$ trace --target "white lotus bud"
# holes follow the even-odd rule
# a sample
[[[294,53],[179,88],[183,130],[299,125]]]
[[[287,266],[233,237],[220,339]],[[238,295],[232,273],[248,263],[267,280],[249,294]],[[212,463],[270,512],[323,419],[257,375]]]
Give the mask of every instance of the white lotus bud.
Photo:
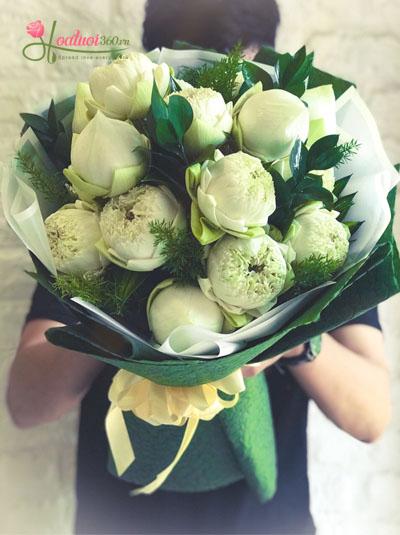
[[[145,117],[150,107],[153,84],[155,79],[160,93],[163,97],[168,89],[170,78],[170,69],[165,63],[158,65],[153,63],[146,55],[135,52],[122,59],[118,59],[107,65],[97,67],[92,71],[89,81],[92,98],[86,98],[86,105],[90,113],[94,115],[98,109],[111,118],[124,120],[129,119],[139,119]]]
[[[214,300],[229,313],[240,314],[247,311],[251,312],[268,310],[275,303],[278,296],[287,286],[289,272],[288,268],[289,250],[287,246],[277,243],[270,236],[265,235],[249,239],[229,236],[224,237],[211,248],[208,258],[207,268],[208,278],[199,280],[200,286],[207,297]]]
[[[95,246],[96,242],[101,238],[101,234],[98,215],[85,203],[78,201],[74,204],[67,204],[46,218],[45,225],[50,247],[54,260],[57,271],[69,274],[76,274],[78,275],[96,271],[105,266],[108,262],[100,253]]]
[[[307,108],[299,98],[289,92],[279,89],[273,89],[265,91],[261,91],[261,85],[256,84],[252,89],[243,94],[235,106],[234,111],[234,121],[233,134],[240,149],[268,162],[283,158],[289,155],[297,138],[305,142],[309,128],[309,116]]]
[[[340,268],[346,260],[349,249],[349,243],[350,233],[348,227],[335,219],[339,213],[323,209],[321,202],[316,202],[308,205],[297,211],[295,218],[291,226],[285,239],[285,242],[289,243],[296,253],[296,264],[303,263],[312,257],[321,259],[321,261],[328,261],[333,272]]]
[[[200,181],[197,191],[197,200],[201,211],[213,225],[231,234],[245,234],[253,227],[262,227],[266,225],[269,217],[274,211],[276,206],[273,180],[271,175],[264,168],[260,160],[243,152],[239,152],[225,156],[219,151],[215,152],[215,161],[206,161],[201,168]]]
[[[153,334],[155,339],[159,344],[163,344],[170,334],[178,327],[186,325],[192,325],[220,333],[223,327],[224,317],[218,305],[214,302],[208,299],[199,288],[191,286],[185,286],[175,283],[172,280],[164,281],[153,290],[149,297],[147,308],[149,327]]]
[[[84,200],[89,201],[96,197],[105,197],[118,195],[131,189],[147,172],[149,142],[145,135],[140,134],[131,123],[108,118],[99,111],[95,116],[79,134],[73,134],[71,154],[71,165],[63,171],[79,197]]]
[[[151,223],[157,221],[163,221],[179,228],[183,227],[185,223],[182,209],[172,193],[164,186],[146,186],[135,187],[127,193],[111,199],[104,207],[100,215],[100,224],[103,240],[97,244],[100,251],[112,262],[126,269],[134,271],[151,271],[159,267],[165,262],[160,250],[160,246],[155,246],[155,238],[150,229]]]
[[[193,122],[184,136],[184,146],[189,158],[194,159],[211,147],[217,147],[225,142],[227,134],[231,133],[232,125],[232,103],[226,104],[221,94],[209,88],[203,88],[185,87],[181,92],[173,93],[170,96],[175,94],[185,98],[191,105],[193,112]]]

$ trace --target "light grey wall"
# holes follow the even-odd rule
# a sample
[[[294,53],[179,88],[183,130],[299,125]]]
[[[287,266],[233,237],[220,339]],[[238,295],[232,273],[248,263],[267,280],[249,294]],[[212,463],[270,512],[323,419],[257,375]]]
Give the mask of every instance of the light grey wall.
[[[383,0],[371,0],[367,6],[363,0],[280,0],[283,21],[278,40],[278,48],[293,50],[304,42],[317,51],[317,65],[355,80],[378,120],[389,154],[400,161],[400,110],[399,101],[400,43],[397,25],[400,18],[400,7],[398,3]],[[393,425],[385,438],[374,446],[360,445],[337,430],[323,418],[314,406],[310,412],[310,471],[313,509],[320,535],[393,535],[400,532],[400,513],[397,506],[400,495],[400,466],[397,456],[400,444],[400,395],[394,391],[396,407]],[[19,111],[30,111],[47,103],[54,94],[71,92],[75,81],[86,79],[91,66],[88,62],[73,61],[51,66],[44,63],[31,63],[22,58],[20,50],[27,43],[24,27],[30,21],[40,18],[49,23],[54,18],[66,33],[78,27],[85,31],[102,32],[131,39],[135,48],[139,47],[144,0],[98,0],[93,8],[80,0],[69,0],[60,11],[52,0],[29,1],[19,0],[7,3],[1,14],[0,35],[1,57],[0,65],[1,101],[0,160],[4,160],[10,155],[21,124],[18,118]],[[59,422],[28,431],[19,431],[13,427],[1,401],[0,410],[0,533],[9,535],[20,534],[71,534],[74,505],[73,484],[75,472],[75,453],[77,413],[72,413]],[[19,332],[28,306],[33,285],[22,270],[29,267],[28,256],[0,217],[0,394],[4,400],[7,371],[18,340]],[[399,299],[395,298],[381,308],[389,356],[393,366],[394,383],[398,390],[400,375],[400,348]]]

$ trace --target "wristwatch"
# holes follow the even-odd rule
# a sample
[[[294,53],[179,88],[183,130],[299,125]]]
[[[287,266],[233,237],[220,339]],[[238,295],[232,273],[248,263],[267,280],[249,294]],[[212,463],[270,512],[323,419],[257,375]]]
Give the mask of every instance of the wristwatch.
[[[298,356],[286,358],[284,364],[286,366],[296,366],[303,363],[310,362],[314,361],[320,352],[321,350],[321,336],[315,336],[308,341],[304,343],[304,349],[303,353]]]

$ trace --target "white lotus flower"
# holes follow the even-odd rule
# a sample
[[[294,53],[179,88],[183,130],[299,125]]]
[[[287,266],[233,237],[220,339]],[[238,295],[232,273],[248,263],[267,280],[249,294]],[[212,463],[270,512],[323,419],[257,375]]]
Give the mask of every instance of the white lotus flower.
[[[263,227],[268,223],[268,218],[274,211],[276,206],[274,188],[272,177],[263,167],[260,160],[243,152],[238,152],[225,156],[217,150],[214,156],[214,161],[210,160],[205,162],[202,166],[198,178],[197,199],[199,207],[202,213],[214,226],[234,235],[242,236],[247,233],[252,233],[255,227]]]
[[[88,204],[78,201],[74,204],[67,204],[46,218],[45,225],[50,247],[54,260],[57,271],[69,274],[83,274],[100,270],[103,267],[109,262],[101,255],[95,245],[97,241],[101,238],[101,234],[98,215],[91,208]]]
[[[326,210],[322,208],[322,203],[318,202],[313,202],[297,211],[295,218],[285,238],[285,243],[289,243],[296,254],[296,264],[305,262],[312,257],[319,258],[323,261],[327,260],[332,268],[332,272],[340,268],[346,260],[349,249],[349,243],[350,233],[348,227],[337,220],[338,212]]]
[[[274,89],[263,91],[261,84],[257,84],[241,96],[234,108],[234,119],[233,134],[240,149],[268,162],[283,158],[290,154],[296,139],[307,140],[309,128],[309,116],[307,108],[299,98],[289,92],[279,89]]]
[[[73,134],[71,154],[71,165],[63,171],[79,197],[84,200],[89,201],[96,197],[105,197],[118,195],[131,189],[147,172],[149,142],[145,135],[140,134],[131,123],[108,118],[102,112],[97,112],[95,117],[87,124],[80,134]]]
[[[185,224],[183,210],[171,192],[165,186],[139,186],[134,188],[127,193],[111,199],[105,206],[100,215],[100,226],[103,238],[97,245],[100,251],[112,262],[126,269],[134,271],[151,271],[159,267],[165,262],[160,252],[160,247],[155,245],[153,235],[150,230],[150,223],[157,221],[164,221],[180,228]]]
[[[158,285],[149,296],[147,311],[149,326],[153,334],[155,339],[159,344],[163,344],[168,337],[177,327],[185,325],[194,325],[200,327],[219,333],[223,330],[224,317],[218,305],[207,298],[199,288],[191,286],[183,286],[173,282],[173,280],[167,280]]]
[[[288,263],[292,260],[289,249],[286,245],[277,243],[270,236],[264,235],[259,237],[249,239],[227,236],[223,238],[212,247],[209,253],[207,267],[208,278],[199,280],[200,286],[207,297],[215,301],[230,314],[242,314],[246,312],[256,315],[269,309],[275,304],[277,296],[288,287],[291,271]]]
[[[111,118],[124,120],[129,119],[139,119],[145,117],[150,107],[153,84],[155,79],[161,96],[165,95],[169,87],[170,75],[169,67],[165,63],[158,65],[153,63],[146,55],[134,52],[124,59],[117,59],[108,65],[96,67],[90,75],[89,81],[92,98],[86,98],[86,103],[89,113],[94,115],[98,109]]]
[[[184,146],[189,158],[194,159],[201,155],[204,151],[213,147],[215,148],[224,143],[227,135],[231,132],[232,126],[232,103],[226,104],[221,94],[209,88],[202,88],[186,87],[181,91],[170,95],[178,95],[186,99],[191,105],[193,112],[193,121],[184,137]]]

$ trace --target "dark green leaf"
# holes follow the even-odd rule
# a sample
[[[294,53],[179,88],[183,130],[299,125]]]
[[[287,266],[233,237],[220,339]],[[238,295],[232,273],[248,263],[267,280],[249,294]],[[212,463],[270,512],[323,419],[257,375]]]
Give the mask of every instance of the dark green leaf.
[[[279,55],[278,59],[275,65],[275,73],[279,86],[282,86],[285,74],[286,71],[289,66],[291,61],[292,61],[292,56],[288,53],[283,54]]]
[[[308,87],[309,89],[323,85],[332,85],[335,95],[336,100],[348,89],[353,86],[355,86],[355,84],[325,72],[313,67],[310,74],[308,81]]]
[[[319,170],[320,168],[316,166],[318,158],[323,154],[332,149],[336,147],[339,139],[339,135],[328,135],[323,137],[318,140],[310,147],[309,151],[308,166],[309,170]]]
[[[285,90],[291,93],[299,98],[303,95],[306,89],[306,84],[303,80],[303,82],[289,83],[285,88]]]
[[[364,221],[347,221],[343,223],[349,228],[351,235],[354,235],[364,222]]]
[[[302,176],[303,178],[307,171],[308,151],[304,143],[299,139],[297,139],[290,154],[289,162],[293,177],[297,183]]]
[[[336,180],[334,186],[333,192],[336,197],[339,197],[347,185],[352,176],[353,175],[350,175],[346,176]]]
[[[36,131],[49,135],[49,128],[46,119],[38,115],[33,114],[29,113],[21,113],[20,116],[29,127]]]
[[[158,89],[156,82],[154,81],[152,90],[151,107],[151,111],[154,118],[157,121],[161,119],[168,119],[168,110],[167,105],[161,96]]]
[[[269,46],[265,45],[263,45],[260,49],[256,56],[255,55],[254,61],[266,64],[266,65],[275,66],[276,63],[280,54],[273,48]]]
[[[52,99],[48,110],[47,119],[48,124],[51,135],[55,136],[56,137],[59,131],[59,126],[56,112],[55,107],[54,100]]]
[[[342,221],[350,209],[353,205],[353,200],[356,194],[356,192],[355,192],[339,198],[335,203],[334,206],[334,210],[335,210],[341,213],[338,217],[338,221]]]
[[[161,146],[172,145],[177,144],[177,139],[175,131],[172,125],[168,119],[159,119],[156,125],[156,135],[157,141]]]
[[[272,79],[270,75],[263,69],[257,65],[248,61],[244,61],[242,65],[242,72],[244,79],[244,84],[246,84],[246,89],[248,89],[254,85],[258,82],[261,82],[264,90],[268,90],[273,88],[274,84]]]
[[[184,135],[191,125],[193,120],[193,111],[191,106],[189,102],[184,98],[177,95],[174,95],[169,98],[168,109],[169,118],[175,130],[178,139],[181,143]]]

